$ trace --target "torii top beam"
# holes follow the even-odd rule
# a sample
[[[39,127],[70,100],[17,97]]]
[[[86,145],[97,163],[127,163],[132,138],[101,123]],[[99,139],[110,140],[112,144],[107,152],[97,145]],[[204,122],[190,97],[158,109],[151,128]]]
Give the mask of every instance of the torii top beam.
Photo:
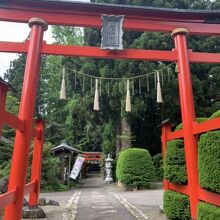
[[[65,25],[85,27],[90,27],[101,28],[101,14],[125,15],[124,26],[124,30],[143,31],[149,31],[171,33],[176,28],[182,27],[188,29],[189,33],[195,35],[220,35],[220,10],[194,10],[170,9],[147,7],[140,7],[120,5],[116,5],[92,3],[66,2],[61,0],[3,0],[0,4],[0,20],[4,21],[19,22],[27,23],[31,17],[40,17],[46,20],[49,24],[58,25]]]

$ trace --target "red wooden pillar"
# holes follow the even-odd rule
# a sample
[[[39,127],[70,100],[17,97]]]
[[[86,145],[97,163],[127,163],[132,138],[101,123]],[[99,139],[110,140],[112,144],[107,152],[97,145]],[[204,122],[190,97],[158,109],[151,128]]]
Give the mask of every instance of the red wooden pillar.
[[[192,219],[196,219],[196,213],[197,205],[199,201],[198,194],[198,178],[197,155],[198,150],[197,147],[197,140],[193,133],[193,123],[195,120],[195,113],[194,100],[192,86],[192,82],[190,72],[190,68],[187,47],[187,40],[186,40],[188,33],[187,29],[182,28],[178,28],[173,31],[172,36],[174,38],[176,51],[177,51],[178,68],[179,72],[178,75],[179,87],[180,101],[182,120],[183,124],[184,144],[186,161],[188,181],[189,197],[190,201],[191,215]]]
[[[162,150],[163,160],[164,162],[166,150],[167,138],[168,133],[171,132],[171,127],[170,123],[166,123],[162,125],[162,135],[161,139],[162,143]],[[169,190],[169,182],[165,179],[163,179],[163,187],[165,191],[168,190]]]
[[[34,143],[33,154],[32,163],[31,178],[31,182],[34,181],[36,181],[36,183],[34,191],[30,193],[29,201],[29,205],[32,206],[37,206],[38,204],[38,200],[40,191],[41,173],[42,162],[43,144],[43,131],[44,127],[43,122],[42,120],[37,120],[36,123],[36,130],[40,133],[40,137],[34,137]]]
[[[24,188],[25,184],[29,153],[29,147],[32,134],[32,126],[34,113],[37,84],[38,80],[41,50],[43,38],[43,33],[47,28],[47,23],[42,19],[37,18],[33,18],[29,20],[29,25],[31,28],[31,33],[28,51],[24,77],[20,107],[18,116],[24,123],[24,131],[17,130],[16,132],[14,148],[12,159],[11,171],[10,172],[8,191],[12,190],[17,188],[17,193],[15,202],[6,207],[5,213],[4,220],[20,220],[22,213],[22,207],[24,192]]]
[[[9,88],[4,85],[1,85],[0,83],[0,138],[1,140],[2,131],[3,123],[2,121],[3,117],[2,119],[3,115],[4,110],[5,112],[6,98],[8,89]]]

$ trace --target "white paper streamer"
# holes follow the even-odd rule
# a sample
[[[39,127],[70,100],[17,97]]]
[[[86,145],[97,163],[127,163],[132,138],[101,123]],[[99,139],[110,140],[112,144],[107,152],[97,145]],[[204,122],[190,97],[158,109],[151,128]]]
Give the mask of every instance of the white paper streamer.
[[[163,102],[161,88],[160,81],[159,72],[157,72],[157,103],[162,103]]]
[[[125,111],[127,112],[131,112],[131,105],[130,94],[129,81],[127,78],[127,85],[126,100],[126,107]]]
[[[95,92],[94,101],[94,105],[93,109],[96,111],[97,111],[101,110],[99,108],[99,102],[98,87],[98,79],[96,79],[95,82]]]
[[[63,75],[61,87],[60,94],[60,99],[65,100],[66,100],[66,87],[65,83],[66,85],[65,80],[65,69],[63,69]]]

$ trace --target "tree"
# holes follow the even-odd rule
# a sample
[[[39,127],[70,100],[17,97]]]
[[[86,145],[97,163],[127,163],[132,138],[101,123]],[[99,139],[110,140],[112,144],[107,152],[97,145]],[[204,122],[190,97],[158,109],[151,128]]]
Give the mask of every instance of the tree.
[[[50,56],[42,59],[40,83],[37,97],[36,114],[46,119],[46,140],[55,145],[59,143],[61,139],[65,139],[73,145],[83,150],[95,148],[101,145],[106,146],[106,138],[103,131],[109,127],[109,122],[115,133],[114,139],[117,153],[123,148],[134,146],[138,146],[144,148],[148,148],[151,154],[159,153],[160,149],[160,129],[158,126],[163,119],[168,118],[175,124],[181,123],[177,80],[177,76],[174,71],[174,66],[170,68],[170,82],[168,83],[167,67],[170,63],[122,60],[111,60],[67,57],[54,57]],[[197,116],[206,116],[219,108],[218,102],[210,102],[213,100],[218,100],[219,94],[219,79],[218,75],[219,67],[214,65],[200,64],[192,64],[191,68]],[[139,86],[139,81],[134,79],[131,83],[132,113],[125,113],[125,81],[101,80],[102,89],[100,95],[100,112],[93,112],[94,84],[96,83],[78,73],[88,74],[93,76],[110,77],[129,77],[153,72],[163,68],[164,84],[162,88],[164,103],[159,105],[155,101],[156,93],[153,74],[149,79],[150,91],[148,92],[146,79],[141,80],[141,93]],[[53,35],[57,43],[83,45],[100,46],[101,39],[100,30],[88,28],[84,29],[72,27],[63,27],[57,26],[53,28]],[[125,30],[124,39],[124,44],[125,48],[133,48],[171,50],[174,46],[173,42],[170,36],[166,34],[156,33],[130,32]],[[97,0],[92,2],[99,2],[153,7],[215,9],[219,8],[219,1],[199,0],[163,1],[159,0],[151,1],[111,0],[112,1]],[[220,49],[217,37],[206,37],[190,36],[188,44],[194,51],[202,51],[219,53]],[[20,95],[23,72],[26,57],[23,55],[16,60],[12,62],[10,70],[6,73],[5,77],[18,91],[17,99]],[[58,100],[62,77],[62,68],[66,67],[67,96],[68,100]]]
[[[106,125],[111,118],[116,129],[116,148],[118,153],[123,148],[131,145],[143,147],[147,146],[151,153],[154,154],[160,151],[160,129],[158,126],[161,120],[169,117],[175,125],[181,121],[180,113],[177,77],[174,72],[174,68],[171,68],[171,82],[164,84],[162,89],[164,101],[163,105],[158,105],[155,101],[156,91],[154,88],[154,80],[152,76],[150,85],[151,91],[146,93],[146,81],[141,83],[142,90],[140,95],[138,89],[138,81],[134,80],[135,89],[132,93],[132,113],[125,113],[124,109],[125,89],[125,82],[102,81],[102,94],[100,98],[101,112],[99,112],[99,125],[92,126],[94,120],[94,116],[89,123],[80,121],[81,126],[79,129],[77,120],[72,124],[72,117],[68,116],[68,125],[74,124],[75,129],[73,136],[78,132],[84,136],[75,139],[75,143],[81,141],[88,144],[92,139],[87,137],[84,133],[91,128],[98,131],[93,133],[99,133],[100,128]],[[79,58],[75,59],[67,58],[62,61],[66,64],[68,59],[69,67],[74,70],[95,76],[110,77],[127,77],[148,72],[159,70],[170,63],[165,63],[121,60],[111,60]],[[170,36],[166,34],[156,33],[127,32],[127,30],[124,35],[124,44],[125,48],[135,48],[152,49],[171,50],[174,46]],[[207,81],[210,69],[209,65],[200,66],[197,64],[192,65],[193,85],[197,115],[202,116],[208,115],[213,108],[210,99],[213,95],[208,96],[206,92],[207,86],[204,85]],[[138,5],[173,8],[198,8],[202,9],[207,8],[214,7],[214,2],[198,0],[199,1],[188,1],[184,0],[180,1],[137,1],[113,0],[107,3]],[[216,52],[220,50],[214,45],[218,45],[215,37],[190,37],[188,46],[197,51],[202,49],[211,52]],[[87,28],[89,29],[84,29],[84,38],[83,45],[100,46],[100,30]],[[93,114],[92,109],[93,91],[90,95],[90,81],[85,86],[87,100],[91,100],[83,108],[82,115],[78,110],[74,118],[83,118],[83,114],[89,109],[89,115]],[[77,87],[74,92],[81,95],[73,96],[79,103],[82,95],[82,79],[78,79]],[[59,30],[59,37],[61,40],[65,39],[65,43],[70,43],[75,41],[70,37],[77,35],[74,33],[69,37],[65,37],[66,31]],[[74,85],[74,77],[70,75],[71,85]],[[100,144],[103,137],[98,137]],[[102,0],[93,2],[107,2]],[[201,42],[205,43],[205,49]],[[165,71],[164,76],[167,76]]]

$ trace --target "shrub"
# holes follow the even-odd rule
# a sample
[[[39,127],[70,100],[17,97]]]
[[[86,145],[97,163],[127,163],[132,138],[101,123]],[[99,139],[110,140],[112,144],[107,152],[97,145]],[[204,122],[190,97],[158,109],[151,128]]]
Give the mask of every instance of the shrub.
[[[219,110],[215,112],[211,115],[210,119],[212,119],[220,117],[220,110]]]
[[[116,174],[119,181],[124,184],[124,185],[127,189],[142,188],[149,187],[151,182],[153,181],[154,175],[154,169],[152,159],[148,151],[144,149],[136,148],[132,148],[121,152],[119,155],[118,162],[117,160]]]
[[[43,150],[42,166],[41,175],[41,187],[43,191],[62,191],[67,189],[67,187],[63,185],[59,179],[60,169],[60,162],[59,158],[52,155],[51,156],[51,151],[52,145],[49,143],[44,143]]]
[[[198,205],[197,214],[198,212],[197,217],[198,215],[198,220],[219,220],[220,218],[220,207],[217,207],[217,206],[202,202],[201,201]]]
[[[164,161],[164,177],[171,182],[178,183],[182,184],[187,182],[187,178],[185,162],[184,145],[184,144],[183,140],[172,140],[174,141],[169,141],[167,144],[167,148]]]
[[[198,146],[198,158],[199,174],[199,178],[200,184],[203,188],[216,192],[220,193],[220,171],[219,167],[220,163],[220,131],[213,131],[207,133],[200,136],[200,138]]]
[[[13,150],[13,146],[8,144],[2,144],[0,141],[0,180],[3,176],[4,177],[8,179],[10,171],[11,165],[11,159]]]
[[[159,153],[157,154],[152,157],[153,163],[155,170],[155,180],[158,181],[162,181],[163,177],[163,160],[162,153]]]
[[[208,118],[204,117],[198,117],[200,118],[196,118],[196,120],[199,124],[200,123],[208,120]],[[183,128],[183,124],[181,123],[178,125],[177,125],[175,129],[176,131],[182,129]]]
[[[163,196],[164,204],[164,212],[167,217],[171,219],[184,220],[192,219],[190,217],[190,205],[188,196],[182,194],[169,190],[165,192],[164,193],[164,198]]]

